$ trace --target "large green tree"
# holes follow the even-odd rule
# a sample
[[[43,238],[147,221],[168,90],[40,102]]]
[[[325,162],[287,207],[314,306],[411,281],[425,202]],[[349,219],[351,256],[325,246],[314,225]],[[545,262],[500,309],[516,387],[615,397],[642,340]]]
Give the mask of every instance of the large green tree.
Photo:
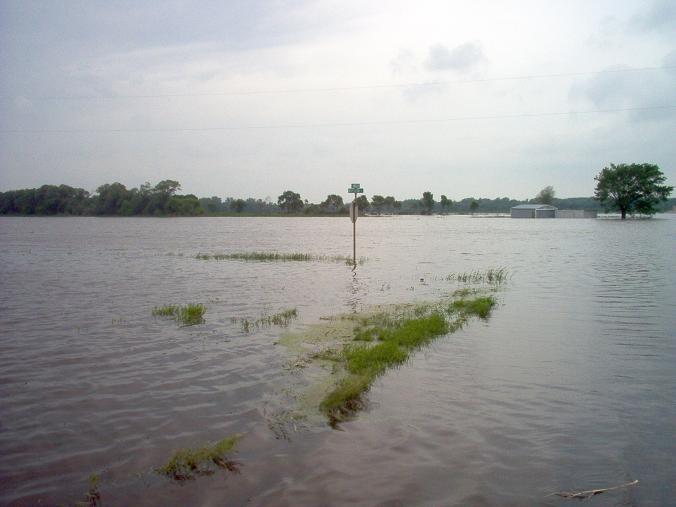
[[[620,210],[622,220],[626,218],[627,213],[632,214],[637,213],[651,215],[656,212],[656,205],[662,201],[666,201],[673,190],[672,186],[662,185],[667,180],[656,164],[612,164],[608,167],[604,167],[600,173],[595,177],[597,183],[594,197],[602,203],[607,210]]]
[[[431,214],[435,203],[432,192],[426,191],[424,193],[423,191],[422,204],[424,211],[424,213]]]
[[[298,212],[303,208],[304,204],[301,198],[300,194],[287,190],[281,194],[278,198],[278,204],[281,209],[287,212]]]
[[[327,199],[320,204],[320,208],[324,211],[330,213],[336,213],[343,210],[344,204],[342,197],[339,195],[333,194],[327,195]]]

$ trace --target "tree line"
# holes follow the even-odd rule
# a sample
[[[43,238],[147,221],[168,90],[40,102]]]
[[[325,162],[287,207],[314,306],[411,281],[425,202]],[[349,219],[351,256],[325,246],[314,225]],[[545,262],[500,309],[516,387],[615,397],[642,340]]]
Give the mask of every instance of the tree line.
[[[37,215],[75,215],[128,216],[196,216],[204,213],[198,198],[191,194],[178,196],[177,191],[181,188],[178,181],[164,180],[152,187],[149,182],[131,190],[119,182],[99,186],[93,195],[81,188],[74,188],[67,185],[44,185],[38,188],[7,191],[0,193],[0,214]]]
[[[330,194],[320,203],[311,203],[292,190],[285,190],[275,201],[269,199],[218,197],[199,198],[192,194],[182,195],[177,193],[182,187],[176,180],[163,180],[153,186],[149,183],[129,189],[119,182],[102,185],[92,194],[81,188],[74,188],[67,185],[44,185],[39,188],[0,192],[0,214],[11,215],[185,216],[244,214],[265,216],[283,214],[318,216],[327,215],[348,215],[348,206],[340,195]],[[361,213],[386,214],[508,213],[512,207],[527,203],[552,204],[560,209],[619,210],[623,219],[627,213],[651,214],[658,211],[666,211],[676,208],[676,199],[668,199],[673,187],[662,185],[666,179],[657,166],[649,164],[612,164],[599,173],[594,197],[581,197],[558,199],[552,186],[545,187],[532,199],[523,201],[505,197],[493,199],[469,197],[455,202],[442,194],[437,201],[431,191],[425,191],[419,199],[396,200],[394,196],[372,195],[370,200],[363,194],[356,199]]]

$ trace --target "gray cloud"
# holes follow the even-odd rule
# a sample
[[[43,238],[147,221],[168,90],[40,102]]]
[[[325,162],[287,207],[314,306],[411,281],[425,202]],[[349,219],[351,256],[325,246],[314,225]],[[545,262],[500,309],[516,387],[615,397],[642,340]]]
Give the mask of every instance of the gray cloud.
[[[676,105],[676,73],[670,72],[671,68],[647,72],[611,72],[597,74],[573,84],[570,94],[571,98],[591,101],[598,108],[656,108],[651,110],[636,111],[630,112],[630,118],[635,121],[670,119],[674,117],[674,109],[660,107]],[[675,58],[673,52],[665,57],[665,65],[671,59]],[[626,65],[608,70],[628,68]]]
[[[638,30],[648,32],[654,31],[666,33],[668,35],[674,36],[676,23],[676,2],[673,0],[656,0],[646,8],[635,15],[630,23]]]
[[[663,59],[663,65],[666,67],[672,67],[669,69],[665,69],[669,72],[673,74],[676,74],[676,50],[672,50],[671,52],[666,55]]]
[[[467,42],[449,50],[446,46],[439,44],[431,47],[429,51],[429,56],[425,66],[430,70],[437,71],[444,71],[448,70],[459,71],[466,71],[485,60],[484,54],[480,44],[477,42]]]

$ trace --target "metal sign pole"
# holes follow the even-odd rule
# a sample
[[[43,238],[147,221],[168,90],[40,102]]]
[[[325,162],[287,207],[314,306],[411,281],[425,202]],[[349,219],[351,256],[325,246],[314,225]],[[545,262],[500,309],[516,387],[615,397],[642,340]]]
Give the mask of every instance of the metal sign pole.
[[[358,183],[353,183],[349,189],[348,188],[348,193],[354,193],[354,198],[350,206],[350,217],[353,224],[353,262],[355,269],[357,264],[356,259],[356,223],[358,215],[358,207],[356,199],[359,193],[363,193],[364,191]]]
[[[356,268],[356,223],[357,213],[356,196],[355,194],[355,198],[352,203],[353,211],[353,263]]]

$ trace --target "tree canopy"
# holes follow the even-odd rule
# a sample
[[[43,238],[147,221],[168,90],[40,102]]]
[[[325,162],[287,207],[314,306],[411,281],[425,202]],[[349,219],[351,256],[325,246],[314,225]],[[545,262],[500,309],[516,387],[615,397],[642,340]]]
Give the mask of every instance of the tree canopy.
[[[453,205],[452,201],[448,199],[446,195],[441,195],[440,199],[440,203],[442,210],[442,211],[446,212]]]
[[[545,187],[537,194],[533,200],[535,203],[542,204],[552,205],[554,201],[555,193],[554,187],[550,185]]]
[[[422,204],[423,208],[427,214],[431,214],[434,207],[434,200],[433,195],[430,191],[425,191],[424,193],[423,191]]]
[[[287,212],[298,212],[303,208],[304,204],[301,198],[300,194],[294,192],[289,189],[281,194],[278,198],[278,204],[281,209]]]
[[[595,191],[595,198],[605,206],[606,210],[620,210],[622,220],[626,218],[627,213],[632,214],[636,213],[651,215],[657,211],[656,206],[662,201],[666,201],[673,190],[673,186],[661,185],[667,180],[657,165],[644,163],[645,164],[612,164],[608,167],[604,167],[595,178],[597,183]]]
[[[336,194],[331,194],[327,196],[327,199],[320,204],[320,208],[324,211],[330,213],[336,213],[343,210],[344,205],[342,197]]]

